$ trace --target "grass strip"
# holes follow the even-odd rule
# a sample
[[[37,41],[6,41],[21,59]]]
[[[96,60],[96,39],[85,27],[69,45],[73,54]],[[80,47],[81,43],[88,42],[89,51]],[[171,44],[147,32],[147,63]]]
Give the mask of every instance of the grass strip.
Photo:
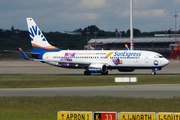
[[[5,120],[13,119],[14,120],[40,120],[53,120],[57,119],[57,112],[60,111],[107,111],[126,112],[180,112],[180,98],[161,99],[149,98],[148,99],[144,98],[132,98],[110,97],[106,96],[86,97],[76,96],[74,97],[58,96],[56,97],[0,97],[0,119]]]
[[[0,78],[0,88],[30,88],[49,87],[58,87],[77,86],[99,86],[118,85],[127,85],[146,84],[180,84],[180,76],[136,76],[138,80],[138,82],[136,83],[114,83],[115,77],[123,77],[121,76],[78,76],[68,76],[50,75],[1,75]]]

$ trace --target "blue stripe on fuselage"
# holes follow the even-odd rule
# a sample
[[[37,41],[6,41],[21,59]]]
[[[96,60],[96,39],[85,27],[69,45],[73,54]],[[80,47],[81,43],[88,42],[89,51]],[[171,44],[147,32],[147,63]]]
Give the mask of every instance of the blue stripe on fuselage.
[[[53,49],[51,50],[43,48],[35,47],[33,45],[32,49],[33,47],[33,52],[35,53],[39,53],[39,59],[42,59],[42,56],[45,54],[43,53],[50,52],[58,52],[62,50],[59,48]]]

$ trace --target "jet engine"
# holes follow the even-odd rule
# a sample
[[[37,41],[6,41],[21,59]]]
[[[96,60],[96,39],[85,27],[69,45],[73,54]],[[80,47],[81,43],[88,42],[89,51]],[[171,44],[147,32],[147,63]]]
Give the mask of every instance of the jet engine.
[[[108,72],[107,66],[103,64],[92,64],[88,67],[88,71],[91,73],[98,73],[107,74]]]

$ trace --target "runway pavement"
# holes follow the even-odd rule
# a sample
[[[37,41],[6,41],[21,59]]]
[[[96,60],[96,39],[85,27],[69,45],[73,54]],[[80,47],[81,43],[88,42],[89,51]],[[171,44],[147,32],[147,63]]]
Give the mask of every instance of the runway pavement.
[[[180,84],[172,85],[167,84],[169,85],[138,85],[116,86],[106,86],[84,87],[70,87],[48,88],[21,88],[9,89],[3,88],[5,89],[0,89],[0,96],[100,96],[105,96],[126,97],[131,97],[158,98],[165,98],[180,97]],[[47,74],[68,75],[83,75],[84,70],[80,69],[68,69],[56,67],[45,64],[39,62],[25,61],[0,61],[0,75],[13,74],[17,75],[22,74]],[[157,72],[157,75],[180,75],[180,60],[170,60],[170,64],[162,69],[162,70]],[[135,72],[127,73],[119,72],[116,70],[112,71],[109,71],[109,75],[128,75],[126,76],[135,75],[151,75],[151,70],[136,70]],[[99,74],[94,74],[97,75]]]
[[[180,84],[175,85],[169,84],[167,85],[137,85],[117,86],[110,86],[82,87],[69,87],[49,88],[26,88],[0,89],[0,96],[39,96],[37,97],[46,96],[106,96],[121,97],[125,97],[144,98],[167,98],[180,97]]]

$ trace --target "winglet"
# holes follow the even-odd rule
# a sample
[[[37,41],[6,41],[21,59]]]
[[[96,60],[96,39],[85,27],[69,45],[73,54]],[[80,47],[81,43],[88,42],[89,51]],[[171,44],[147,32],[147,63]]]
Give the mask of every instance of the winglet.
[[[29,60],[29,59],[22,49],[19,47],[19,51],[20,51],[24,59]]]
[[[125,44],[125,50],[129,50],[129,48],[127,44]]]

